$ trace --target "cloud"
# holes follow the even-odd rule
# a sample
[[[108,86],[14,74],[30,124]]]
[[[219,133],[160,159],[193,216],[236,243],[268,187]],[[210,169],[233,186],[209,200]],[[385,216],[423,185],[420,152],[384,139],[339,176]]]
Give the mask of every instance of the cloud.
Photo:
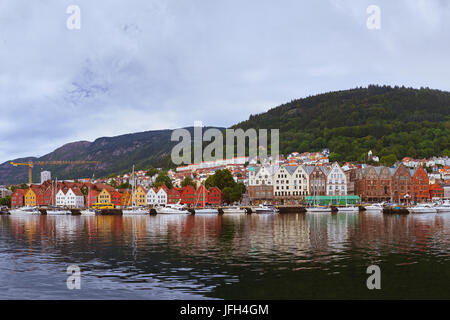
[[[17,157],[44,154],[67,142],[148,130],[188,126],[199,119],[206,125],[228,126],[248,118],[249,114],[258,113],[293,99],[328,91],[345,89],[372,83],[414,86],[428,86],[449,91],[448,79],[450,44],[444,40],[449,38],[450,8],[445,1],[364,1],[360,2],[337,0],[317,3],[289,0],[275,3],[269,0],[229,1],[177,1],[173,0],[129,1],[109,0],[45,1],[5,0],[0,3],[0,135],[1,139],[0,162]],[[367,8],[372,3],[381,7],[382,29],[375,31],[366,29]],[[66,7],[73,4],[81,7],[81,30],[66,29]]]

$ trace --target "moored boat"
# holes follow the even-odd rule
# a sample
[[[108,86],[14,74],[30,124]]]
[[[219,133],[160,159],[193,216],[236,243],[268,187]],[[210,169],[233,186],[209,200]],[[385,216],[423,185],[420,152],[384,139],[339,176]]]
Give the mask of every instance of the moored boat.
[[[408,208],[408,211],[411,213],[437,213],[437,212],[436,208],[429,204],[418,204],[414,206]]]
[[[444,202],[440,204],[435,206],[437,213],[450,213],[450,200],[445,200]]]
[[[37,207],[20,207],[22,208],[13,209],[9,211],[11,215],[39,215],[40,213],[40,212]]]
[[[190,213],[186,210],[185,210],[183,205],[177,204],[169,204],[164,207],[156,207],[155,209],[157,214],[188,214]]]
[[[222,208],[223,213],[226,214],[246,213],[246,210],[238,206],[228,206],[230,207],[226,207]]]
[[[354,213],[359,212],[359,208],[355,206],[348,206],[344,207],[338,207],[338,212],[347,212]]]
[[[326,206],[315,206],[313,207],[307,207],[306,210],[309,213],[331,213],[331,208]]]
[[[383,211],[384,203],[377,203],[363,207],[367,210],[365,211],[377,212],[381,212]]]
[[[272,214],[280,212],[274,206],[270,205],[262,205],[262,204],[254,210],[258,214]]]
[[[195,209],[194,207],[195,214],[219,214],[218,209],[212,208],[203,208]]]
[[[145,215],[149,213],[149,210],[145,209],[147,208],[139,207],[132,207],[123,209],[122,210],[123,215]]]

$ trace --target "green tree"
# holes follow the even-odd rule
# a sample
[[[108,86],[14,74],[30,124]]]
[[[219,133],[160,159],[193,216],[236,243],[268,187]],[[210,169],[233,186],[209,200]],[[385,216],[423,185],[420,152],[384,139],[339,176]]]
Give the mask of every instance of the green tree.
[[[174,186],[173,185],[172,182],[170,178],[167,174],[161,172],[157,177],[155,181],[154,187],[158,189],[161,185],[166,184],[164,185],[170,189]]]
[[[152,177],[158,173],[159,171],[158,169],[154,168],[149,168],[151,169],[147,170],[146,175]]]
[[[11,207],[11,197],[9,196],[7,196],[3,198],[0,198],[0,205],[5,206]]]
[[[113,178],[108,184],[114,188],[118,187],[117,186],[117,183]]]
[[[393,154],[389,154],[391,155],[388,155],[381,157],[380,162],[385,165],[388,166],[392,166],[397,160],[396,156]]]
[[[212,175],[207,178],[205,182],[205,186],[208,188],[216,186],[217,187],[221,190],[223,191],[225,187],[231,187],[231,188],[236,184],[231,173],[228,169],[224,169],[222,170],[218,170]]]
[[[116,188],[121,189],[131,189],[132,187],[130,183],[129,182],[125,182],[121,184]]]
[[[183,188],[187,186],[188,185],[190,185],[194,187],[195,188],[196,188],[196,184],[193,179],[190,176],[186,176],[181,183],[181,187]]]

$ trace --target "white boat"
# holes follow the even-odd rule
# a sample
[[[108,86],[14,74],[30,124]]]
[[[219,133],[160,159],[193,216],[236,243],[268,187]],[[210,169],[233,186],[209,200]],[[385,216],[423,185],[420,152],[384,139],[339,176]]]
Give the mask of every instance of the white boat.
[[[189,211],[185,210],[183,205],[181,205],[178,203],[176,204],[169,204],[164,207],[156,207],[155,209],[158,215],[159,214],[189,214]]]
[[[13,215],[39,215],[40,213],[40,212],[37,207],[23,207],[19,208],[10,210],[10,214]]]
[[[149,210],[146,209],[141,207],[130,207],[132,208],[128,208],[122,209],[123,216],[124,215],[145,215],[149,213]]]
[[[57,208],[53,208],[51,209],[46,209],[47,215],[67,215],[71,214],[70,210],[59,209]]]
[[[82,215],[91,215],[89,216],[95,215],[95,210],[91,208],[87,208],[89,209],[82,210],[80,211]]]
[[[438,213],[446,213],[446,212],[450,213],[450,200],[445,200],[442,204],[434,206],[437,212]]]
[[[307,207],[306,210],[309,213],[331,213],[331,208],[330,208],[326,206],[317,206],[313,207]]]
[[[226,214],[246,213],[246,210],[237,206],[228,206],[230,207],[222,208],[223,213]]]
[[[437,213],[437,212],[436,208],[429,204],[416,204],[418,205],[408,208],[408,211],[411,213]]]
[[[218,209],[210,208],[203,208],[195,209],[194,207],[195,214],[218,214]]]
[[[367,206],[365,206],[366,211],[382,211],[383,209],[384,203],[377,203]]]
[[[272,214],[279,212],[275,207],[268,205],[262,205],[262,204],[260,205],[255,210],[255,211],[257,214],[261,214],[265,213]]]
[[[338,212],[348,212],[352,213],[359,212],[359,208],[355,206],[348,206],[344,207],[338,207]]]

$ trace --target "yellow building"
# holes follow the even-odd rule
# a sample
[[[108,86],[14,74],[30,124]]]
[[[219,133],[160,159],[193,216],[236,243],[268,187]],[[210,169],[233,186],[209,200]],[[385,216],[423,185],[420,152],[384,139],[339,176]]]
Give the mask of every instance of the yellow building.
[[[24,205],[27,206],[36,206],[36,194],[30,187],[25,194],[24,201]]]
[[[111,195],[108,191],[107,189],[103,189],[98,195],[98,202],[101,203],[111,203]]]
[[[134,199],[137,206],[145,206],[146,204],[146,193],[145,189],[141,186],[138,186],[136,189],[134,196]]]

